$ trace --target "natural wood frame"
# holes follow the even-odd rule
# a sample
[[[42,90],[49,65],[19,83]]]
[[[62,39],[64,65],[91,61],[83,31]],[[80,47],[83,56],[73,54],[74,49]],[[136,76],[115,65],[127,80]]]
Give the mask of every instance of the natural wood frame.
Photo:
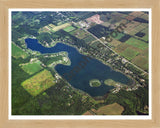
[[[79,128],[84,127],[88,128],[101,127],[101,128],[112,127],[116,128],[117,127],[121,128],[125,127],[140,128],[156,128],[160,127],[160,117],[159,119],[160,111],[159,112],[160,105],[160,79],[158,79],[160,76],[159,71],[160,73],[160,67],[158,64],[160,63],[160,59],[158,59],[160,54],[160,50],[158,49],[160,46],[158,43],[160,42],[160,20],[159,16],[160,12],[160,1],[158,0],[113,0],[115,1],[109,0],[92,0],[88,1],[84,0],[45,0],[0,0],[0,80],[1,84],[0,93],[0,128],[25,128],[29,127],[31,128],[40,127],[51,128],[53,127],[70,128],[74,127]],[[8,28],[8,20],[9,8],[151,8],[152,10],[152,120],[9,120],[8,117],[8,60],[8,37],[9,33]]]

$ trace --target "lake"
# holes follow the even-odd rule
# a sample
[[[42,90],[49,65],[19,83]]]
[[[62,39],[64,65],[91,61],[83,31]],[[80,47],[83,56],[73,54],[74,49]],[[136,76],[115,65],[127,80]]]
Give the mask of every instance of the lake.
[[[43,46],[35,39],[27,38],[25,40],[27,47],[28,48],[34,51],[38,51],[42,54],[49,53],[55,53],[59,52],[64,51],[68,52],[68,56],[71,62],[71,64],[70,66],[59,64],[55,66],[55,70],[75,88],[83,91],[94,97],[95,96],[102,96],[109,92],[110,90],[114,88],[115,87],[105,85],[104,82],[105,79],[112,79],[115,81],[123,83],[128,85],[132,83],[132,80],[128,78],[128,77],[121,73],[113,70],[108,66],[103,64],[103,63],[98,60],[88,57],[79,53],[76,48],[70,46],[62,43],[57,43],[54,47],[48,48]],[[84,58],[87,58],[89,60],[84,67],[79,70],[80,71],[76,73],[71,77],[73,78],[69,78],[65,75],[63,74],[69,74],[80,62],[84,60]],[[101,86],[97,87],[90,87],[89,82],[89,81],[93,79],[99,79],[101,82]]]

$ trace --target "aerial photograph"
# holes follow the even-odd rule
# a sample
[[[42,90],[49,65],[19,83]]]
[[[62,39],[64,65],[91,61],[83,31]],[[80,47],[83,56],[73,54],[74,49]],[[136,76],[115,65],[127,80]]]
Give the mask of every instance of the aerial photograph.
[[[11,86],[11,115],[53,115],[81,115],[85,116],[108,115],[149,115],[149,42],[149,11],[143,11],[88,11],[65,11],[61,10],[45,11],[20,11],[11,11]]]

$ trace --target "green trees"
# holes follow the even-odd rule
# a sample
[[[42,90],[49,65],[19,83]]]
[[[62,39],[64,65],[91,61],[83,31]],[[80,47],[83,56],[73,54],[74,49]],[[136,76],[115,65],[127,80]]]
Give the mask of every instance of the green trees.
[[[40,33],[37,37],[38,41],[40,41],[42,43],[46,42],[50,44],[52,42],[51,37],[52,36],[48,33]]]

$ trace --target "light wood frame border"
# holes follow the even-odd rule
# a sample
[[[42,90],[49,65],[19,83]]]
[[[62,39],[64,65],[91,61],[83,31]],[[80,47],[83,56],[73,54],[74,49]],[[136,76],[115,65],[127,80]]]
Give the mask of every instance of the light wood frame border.
[[[108,127],[111,128],[122,128],[126,127],[137,128],[160,128],[160,98],[160,66],[158,65],[160,62],[160,57],[159,59],[160,51],[158,48],[160,47],[160,32],[160,16],[159,18],[160,10],[160,0],[102,0],[51,0],[0,0],[0,128],[54,128],[52,127],[61,128],[95,128],[99,127],[104,128]],[[8,117],[8,59],[8,39],[9,34],[8,27],[8,22],[9,8],[151,8],[152,10],[152,119],[150,120],[9,120]]]

